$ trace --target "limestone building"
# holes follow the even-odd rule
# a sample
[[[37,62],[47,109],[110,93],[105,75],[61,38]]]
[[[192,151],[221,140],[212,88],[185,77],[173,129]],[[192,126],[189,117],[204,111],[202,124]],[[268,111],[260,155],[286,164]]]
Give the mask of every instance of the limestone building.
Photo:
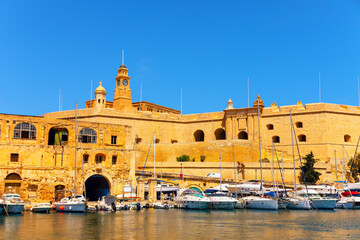
[[[219,157],[223,162],[223,177],[228,178],[240,177],[248,179],[259,178],[259,152],[258,111],[260,115],[260,124],[263,162],[272,160],[272,150],[284,158],[286,181],[293,182],[292,169],[292,149],[290,117],[290,111],[294,125],[294,133],[302,156],[312,151],[320,161],[317,165],[322,174],[322,181],[334,180],[334,164],[335,150],[338,154],[338,163],[345,158],[342,153],[353,156],[360,130],[360,107],[334,104],[318,103],[303,105],[300,101],[295,105],[278,107],[275,102],[266,108],[259,95],[251,108],[234,108],[233,103],[230,99],[226,108],[221,111],[208,113],[182,115],[180,111],[148,102],[132,102],[131,93],[131,79],[125,66],[121,64],[113,84],[115,89],[113,102],[106,99],[106,90],[101,82],[95,92],[95,99],[87,100],[85,109],[47,113],[41,117],[0,114],[0,179],[4,180],[0,187],[0,194],[10,189],[20,192],[23,199],[51,200],[53,196],[60,197],[66,192],[57,190],[73,190],[76,172],[76,190],[81,194],[85,186],[88,197],[93,200],[104,194],[122,194],[125,185],[136,186],[136,170],[144,169],[149,170],[153,169],[153,159],[149,160],[149,156],[154,156],[154,149],[150,147],[155,141],[156,147],[156,169],[162,166],[162,171],[203,176],[210,172],[219,172]],[[264,163],[264,179],[271,179],[270,163]],[[190,155],[191,161],[181,164],[175,159],[184,154]],[[237,175],[235,168],[240,164],[245,168],[241,175]],[[207,188],[206,182],[198,188]],[[78,163],[75,168],[75,157]]]

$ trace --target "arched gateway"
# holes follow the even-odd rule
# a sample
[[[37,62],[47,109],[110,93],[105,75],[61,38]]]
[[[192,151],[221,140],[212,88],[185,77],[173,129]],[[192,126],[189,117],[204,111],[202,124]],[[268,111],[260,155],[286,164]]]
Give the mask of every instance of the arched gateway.
[[[89,201],[95,201],[100,200],[102,196],[106,196],[109,195],[110,191],[110,185],[108,181],[104,176],[97,174],[93,175],[86,180],[85,185],[86,192],[86,196]]]

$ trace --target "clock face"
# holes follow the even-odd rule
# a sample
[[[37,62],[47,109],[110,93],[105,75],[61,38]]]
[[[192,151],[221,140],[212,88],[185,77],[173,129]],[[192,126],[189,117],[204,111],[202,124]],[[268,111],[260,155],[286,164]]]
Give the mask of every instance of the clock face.
[[[122,81],[123,85],[126,86],[128,85],[128,79],[127,81],[126,79]]]
[[[120,80],[117,80],[117,86],[121,85],[120,84]]]

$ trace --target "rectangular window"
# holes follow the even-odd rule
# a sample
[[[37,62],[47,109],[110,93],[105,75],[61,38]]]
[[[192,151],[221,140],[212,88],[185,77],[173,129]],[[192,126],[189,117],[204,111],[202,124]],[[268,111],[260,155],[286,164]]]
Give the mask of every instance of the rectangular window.
[[[102,162],[102,157],[103,156],[99,155],[97,156],[96,157],[96,164],[101,164]]]
[[[15,153],[11,153],[11,156],[10,161],[13,162],[18,162],[19,160],[19,154]]]
[[[83,156],[83,163],[88,163],[89,155],[85,154]]]
[[[111,144],[112,144],[116,145],[117,143],[117,136],[111,136]]]
[[[117,156],[112,156],[112,165],[116,165],[117,161]]]

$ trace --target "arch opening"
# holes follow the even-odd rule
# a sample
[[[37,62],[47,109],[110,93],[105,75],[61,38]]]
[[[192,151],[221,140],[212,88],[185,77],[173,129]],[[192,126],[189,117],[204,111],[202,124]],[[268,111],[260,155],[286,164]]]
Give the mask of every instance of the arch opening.
[[[7,175],[4,182],[5,182],[5,193],[16,193],[20,194],[21,183],[22,181],[21,176],[16,173],[11,173]]]
[[[248,136],[247,132],[243,131],[241,131],[240,133],[239,131],[238,138],[239,139],[243,139],[248,140]]]
[[[56,202],[61,200],[61,199],[66,197],[66,193],[65,186],[63,185],[56,185],[55,188],[55,192],[54,197],[55,195],[55,200]]]
[[[196,130],[194,133],[194,138],[196,142],[203,142],[204,140],[204,132],[201,130]]]
[[[275,143],[280,143],[280,137],[278,136],[273,136],[272,138],[272,142]]]
[[[65,128],[58,127],[54,127],[49,130],[48,139],[48,145],[66,145],[68,142],[68,130]]]
[[[87,179],[85,183],[86,195],[89,201],[96,201],[100,199],[104,196],[108,196],[110,193],[110,185],[107,179],[104,176],[97,174],[93,175]]]
[[[351,140],[351,136],[347,134],[348,135],[344,135],[344,142],[350,142]]]
[[[306,142],[306,135],[299,135],[298,138],[299,142]]]
[[[220,128],[216,130],[214,134],[215,134],[216,141],[217,140],[222,140],[226,139],[226,133],[224,129]]]

